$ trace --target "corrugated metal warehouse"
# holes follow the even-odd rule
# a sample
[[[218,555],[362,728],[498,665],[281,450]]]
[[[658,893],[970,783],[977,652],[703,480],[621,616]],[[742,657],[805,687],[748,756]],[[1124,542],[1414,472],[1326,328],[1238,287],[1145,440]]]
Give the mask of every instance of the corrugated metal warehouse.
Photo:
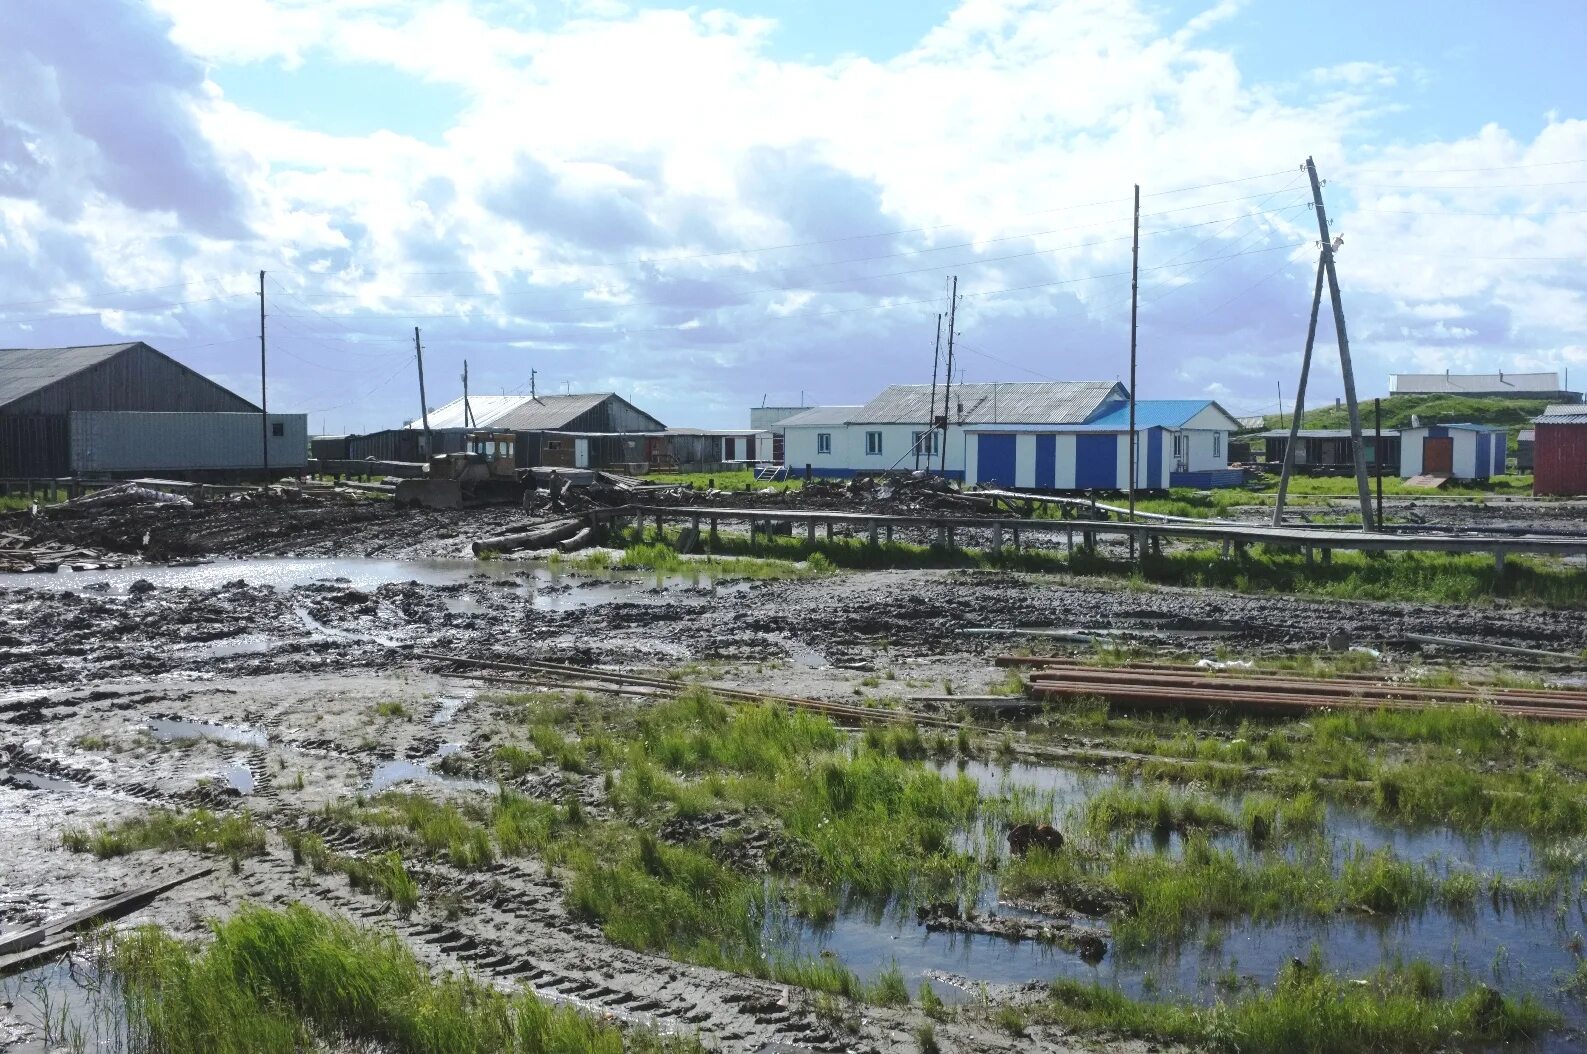
[[[0,349],[0,478],[40,478],[78,475],[199,474],[260,469],[266,441],[259,407],[140,341],[96,346],[35,349]],[[274,413],[269,420],[269,457],[271,470],[300,471],[306,464],[306,416]]]
[[[603,468],[648,465],[647,437],[664,431],[664,423],[611,392],[540,396],[526,395],[469,396],[467,403],[461,397],[429,412],[429,444],[426,448],[423,418],[408,422],[402,428],[345,437],[345,457],[351,460],[425,462],[430,456],[464,451],[469,431],[511,432],[516,436],[515,459],[519,467],[549,466]],[[326,442],[323,447],[341,449],[343,444]]]
[[[1544,414],[1534,419],[1533,464],[1534,465],[1534,495],[1587,495],[1587,407],[1580,404],[1549,405]]]

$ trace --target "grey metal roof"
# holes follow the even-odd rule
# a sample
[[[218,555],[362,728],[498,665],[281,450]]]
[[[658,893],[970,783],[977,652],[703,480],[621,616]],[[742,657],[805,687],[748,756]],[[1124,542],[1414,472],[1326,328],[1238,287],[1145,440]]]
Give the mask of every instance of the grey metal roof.
[[[83,370],[96,365],[136,346],[139,341],[106,345],[32,349],[24,348],[0,349],[0,407],[16,401]]]
[[[1549,394],[1561,391],[1558,372],[1524,373],[1500,373],[1458,375],[1450,374],[1393,374],[1390,379],[1390,392],[1397,394],[1483,394],[1512,393],[1521,397],[1529,393]]]
[[[1534,442],[1535,438],[1535,431],[1532,429],[1523,429],[1518,432],[1517,437],[1518,443],[1527,443]],[[1583,421],[1587,421],[1587,414],[1582,415]]]
[[[612,393],[585,393],[579,394],[537,396],[522,395],[470,396],[468,401],[473,417],[473,427],[532,431],[564,428],[581,415],[610,397]],[[428,414],[430,429],[450,429],[470,427],[464,421],[464,400],[460,397]],[[405,429],[423,428],[423,421],[417,419],[406,423]]]
[[[1532,419],[1534,424],[1580,424],[1587,423],[1587,405],[1579,404],[1549,404],[1543,414]]]
[[[839,425],[854,419],[853,415],[863,407],[854,405],[814,406],[778,422],[777,427],[782,428],[806,426]]]
[[[1111,396],[1126,398],[1123,387],[1115,382],[1070,381],[1066,382],[1024,382],[955,384],[951,392],[950,419],[956,423],[1067,424],[1082,423],[1100,411]],[[852,423],[925,423],[932,418],[932,385],[891,385],[847,419]],[[943,392],[939,386],[935,411],[940,414]]]

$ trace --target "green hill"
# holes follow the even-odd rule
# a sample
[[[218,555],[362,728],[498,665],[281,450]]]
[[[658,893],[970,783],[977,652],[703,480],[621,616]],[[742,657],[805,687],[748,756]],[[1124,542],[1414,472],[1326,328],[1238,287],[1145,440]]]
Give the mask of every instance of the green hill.
[[[1515,434],[1519,429],[1531,427],[1531,420],[1541,414],[1548,404],[1548,400],[1427,395],[1398,395],[1382,399],[1382,428],[1395,429],[1409,426],[1414,414],[1425,424],[1446,423],[1474,423],[1508,427],[1511,431],[1510,448],[1515,449]],[[1349,424],[1346,407],[1330,405],[1308,410],[1303,415],[1303,426],[1310,428],[1347,428]],[[1362,427],[1370,435],[1374,423],[1372,402],[1368,399],[1361,401]],[[1287,416],[1282,421],[1278,415],[1267,415],[1268,429],[1288,426]]]

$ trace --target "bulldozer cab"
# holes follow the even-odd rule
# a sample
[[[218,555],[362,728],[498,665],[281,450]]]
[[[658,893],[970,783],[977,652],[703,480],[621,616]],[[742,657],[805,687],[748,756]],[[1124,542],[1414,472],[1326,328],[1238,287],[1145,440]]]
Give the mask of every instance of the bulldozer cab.
[[[465,443],[474,460],[487,465],[490,476],[506,478],[516,475],[515,441],[516,435],[510,432],[491,432],[482,431],[466,433]]]

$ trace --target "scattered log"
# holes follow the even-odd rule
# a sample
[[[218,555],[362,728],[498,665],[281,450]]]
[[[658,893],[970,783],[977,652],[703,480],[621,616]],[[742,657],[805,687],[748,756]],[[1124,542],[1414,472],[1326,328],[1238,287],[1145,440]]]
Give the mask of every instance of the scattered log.
[[[581,520],[564,520],[541,526],[531,531],[476,540],[471,547],[476,557],[486,552],[505,553],[528,549],[545,549],[572,538],[585,528]]]
[[[594,527],[585,526],[572,536],[558,543],[557,548],[564,553],[571,553],[592,545],[594,541]]]
[[[1583,659],[1583,655],[1497,644],[1488,642],[1413,633],[1407,633],[1405,639],[1417,643],[1437,645],[1447,647],[1472,650],[1481,650],[1532,657],[1561,659],[1579,662]]]

